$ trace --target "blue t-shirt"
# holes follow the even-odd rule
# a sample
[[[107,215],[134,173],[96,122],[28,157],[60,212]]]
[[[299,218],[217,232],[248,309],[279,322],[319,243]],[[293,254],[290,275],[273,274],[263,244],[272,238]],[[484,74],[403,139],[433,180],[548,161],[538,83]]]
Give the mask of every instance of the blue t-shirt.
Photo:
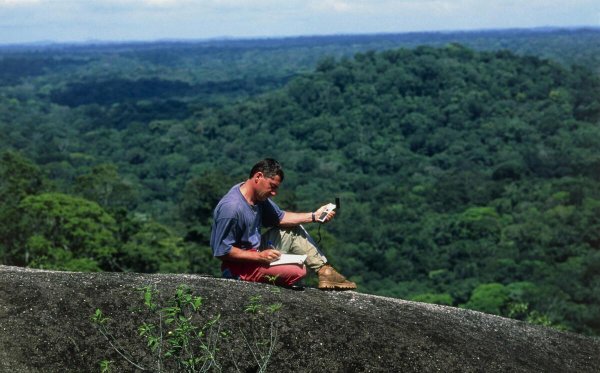
[[[214,256],[219,257],[228,254],[233,246],[246,250],[260,247],[261,239],[261,235],[260,231],[261,227],[272,227],[278,225],[285,214],[275,203],[268,199],[255,205],[250,205],[246,200],[240,190],[240,186],[244,183],[240,183],[231,188],[229,192],[222,198],[215,208],[213,216],[213,221],[210,244],[212,248]]]

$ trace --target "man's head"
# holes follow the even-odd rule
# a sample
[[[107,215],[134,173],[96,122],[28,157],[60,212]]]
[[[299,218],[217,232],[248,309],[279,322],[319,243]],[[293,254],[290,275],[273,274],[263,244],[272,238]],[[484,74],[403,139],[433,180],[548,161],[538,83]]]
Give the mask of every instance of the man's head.
[[[252,178],[257,172],[261,172],[266,178],[274,178],[276,175],[280,177],[280,181],[282,182],[284,178],[284,173],[282,168],[279,162],[274,159],[267,158],[260,161],[254,165],[250,172],[249,178]]]
[[[250,171],[249,180],[252,184],[255,194],[255,198],[259,201],[263,201],[270,197],[274,197],[277,193],[279,185],[284,180],[284,173],[280,163],[275,160],[270,158],[266,158],[255,164]]]

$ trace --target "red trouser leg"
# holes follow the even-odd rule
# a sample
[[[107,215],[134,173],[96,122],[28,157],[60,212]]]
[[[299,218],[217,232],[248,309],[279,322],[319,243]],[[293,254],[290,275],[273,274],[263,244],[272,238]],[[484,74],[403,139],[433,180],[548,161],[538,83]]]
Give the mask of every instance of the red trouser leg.
[[[222,270],[228,269],[231,275],[245,281],[269,283],[273,282],[269,278],[275,277],[275,284],[279,285],[290,286],[305,277],[307,273],[305,265],[300,265],[292,264],[272,266],[255,262],[222,262]]]

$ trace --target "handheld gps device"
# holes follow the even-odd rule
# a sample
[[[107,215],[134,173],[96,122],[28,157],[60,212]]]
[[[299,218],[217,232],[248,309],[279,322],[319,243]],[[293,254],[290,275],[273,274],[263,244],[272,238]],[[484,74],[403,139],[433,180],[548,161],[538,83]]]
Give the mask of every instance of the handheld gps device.
[[[328,214],[336,208],[336,205],[332,203],[328,203],[330,204],[326,205],[326,208],[316,220],[320,222],[324,222],[325,219]]]

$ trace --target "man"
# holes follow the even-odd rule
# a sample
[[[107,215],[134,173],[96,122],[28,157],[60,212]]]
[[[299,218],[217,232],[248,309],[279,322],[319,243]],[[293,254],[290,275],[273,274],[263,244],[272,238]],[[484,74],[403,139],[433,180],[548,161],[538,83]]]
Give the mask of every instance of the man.
[[[320,252],[311,238],[301,224],[319,222],[315,219],[326,209],[326,205],[321,207],[316,212],[299,213],[283,211],[270,199],[277,195],[278,189],[284,178],[284,171],[276,160],[267,158],[254,165],[246,181],[236,185],[221,199],[214,211],[214,219],[211,236],[211,244],[213,255],[222,261],[222,269],[224,277],[256,282],[271,282],[274,278],[276,284],[289,287],[307,275],[305,265],[289,264],[270,266],[270,263],[276,260],[284,253],[307,255],[306,264],[309,268],[317,273],[319,281],[318,289],[343,290],[356,289],[356,284],[349,281],[328,264],[324,255]],[[329,222],[335,216],[335,211],[330,211],[323,221]],[[261,234],[261,227],[270,228],[265,234]]]

